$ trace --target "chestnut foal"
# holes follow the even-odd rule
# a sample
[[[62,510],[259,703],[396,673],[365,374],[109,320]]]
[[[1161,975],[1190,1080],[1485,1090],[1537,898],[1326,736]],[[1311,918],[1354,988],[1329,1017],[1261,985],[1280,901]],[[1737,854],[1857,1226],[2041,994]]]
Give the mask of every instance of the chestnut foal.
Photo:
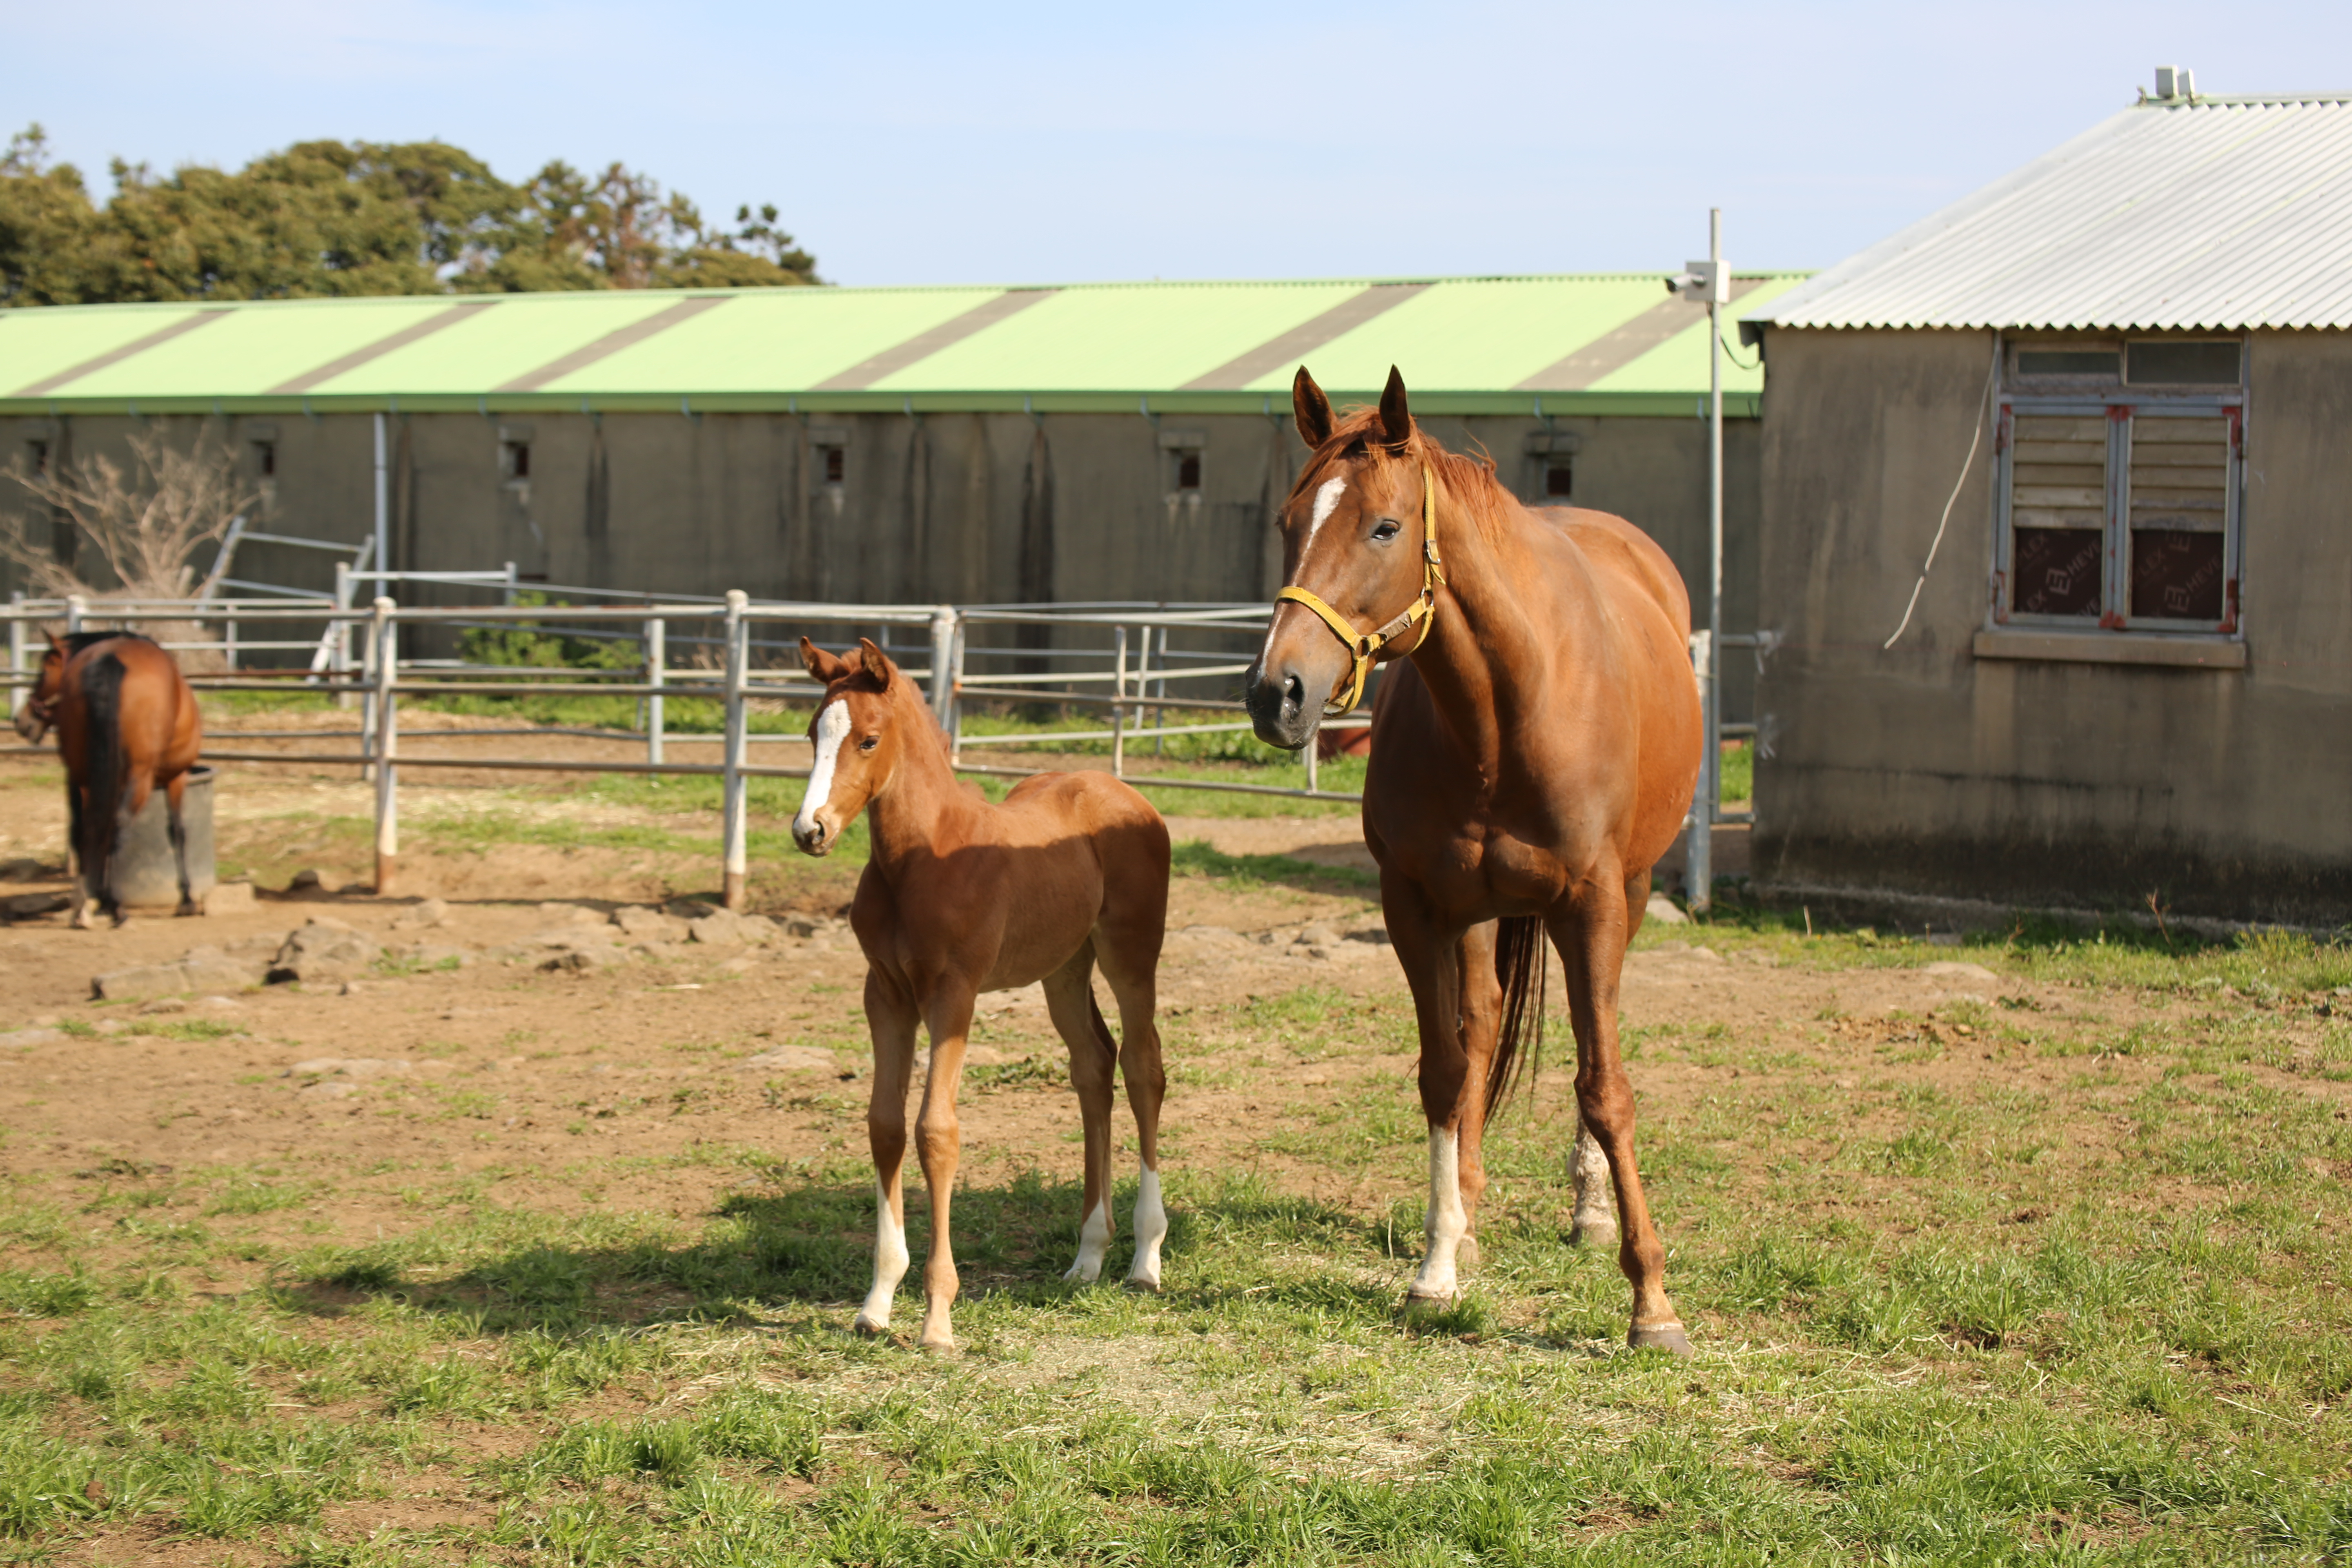
[[[858,883],[851,921],[869,965],[864,1000],[876,1058],[868,1133],[877,1173],[878,1219],[873,1284],[855,1326],[869,1335],[887,1331],[895,1291],[908,1267],[901,1172],[917,1025],[927,1026],[932,1047],[915,1139],[933,1207],[921,1346],[951,1350],[950,1308],[960,1287],[950,1242],[950,1204],[961,1144],[956,1097],[976,995],[1043,982],[1051,1018],[1067,1046],[1085,1131],[1084,1202],[1078,1253],[1065,1279],[1097,1280],[1115,1230],[1110,1209],[1114,1069],[1123,1075],[1138,1130],[1141,1166],[1129,1285],[1156,1291],[1167,1225],[1157,1173],[1157,1124],[1165,1085],[1153,1013],[1171,869],[1170,836],[1157,811],[1134,789],[1104,773],[1046,773],[1023,780],[999,806],[955,778],[943,736],[917,689],[870,640],[850,660],[837,658],[802,639],[803,664],[826,689],[809,731],[816,752],[805,799],[792,826],[796,846],[814,857],[827,853],[860,810],[870,806],[871,858]],[[1121,1044],[1115,1047],[1090,984],[1098,964],[1121,1011]]]

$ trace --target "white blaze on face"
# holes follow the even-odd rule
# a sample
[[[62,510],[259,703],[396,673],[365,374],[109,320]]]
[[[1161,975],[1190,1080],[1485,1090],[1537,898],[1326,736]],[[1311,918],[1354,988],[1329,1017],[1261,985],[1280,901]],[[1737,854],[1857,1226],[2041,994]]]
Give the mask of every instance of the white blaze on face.
[[[1328,479],[1317,489],[1310,517],[1309,531],[1300,552],[1299,559],[1303,564],[1319,529],[1334,512],[1346,490],[1347,479],[1342,476]],[[1261,668],[1271,647],[1274,627],[1270,623],[1265,646],[1261,651]]]
[[[1431,1192],[1426,1222],[1427,1247],[1423,1265],[1411,1292],[1417,1297],[1450,1300],[1457,1293],[1456,1254],[1468,1228],[1466,1211],[1460,1194],[1458,1130],[1432,1128],[1429,1134]]]
[[[828,804],[839,750],[851,730],[851,718],[845,700],[836,700],[823,709],[816,721],[815,756],[803,805],[793,822],[794,834],[803,837],[815,829],[817,811]]]

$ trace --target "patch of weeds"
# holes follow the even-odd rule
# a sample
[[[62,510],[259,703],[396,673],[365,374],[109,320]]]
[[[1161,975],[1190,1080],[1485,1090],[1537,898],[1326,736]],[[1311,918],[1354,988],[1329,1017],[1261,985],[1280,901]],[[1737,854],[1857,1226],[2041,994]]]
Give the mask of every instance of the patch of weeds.
[[[301,1206],[310,1200],[312,1192],[307,1184],[271,1184],[255,1181],[231,1183],[203,1212],[208,1216],[231,1215],[257,1215]]]

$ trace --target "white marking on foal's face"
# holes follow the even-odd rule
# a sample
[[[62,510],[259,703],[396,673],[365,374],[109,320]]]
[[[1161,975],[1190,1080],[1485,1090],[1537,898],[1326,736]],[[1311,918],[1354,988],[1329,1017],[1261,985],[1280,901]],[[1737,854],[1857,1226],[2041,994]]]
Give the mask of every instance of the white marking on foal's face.
[[[820,710],[815,726],[815,755],[804,799],[792,826],[795,838],[805,839],[818,826],[817,813],[828,804],[840,748],[851,730],[851,717],[845,700],[837,699]]]

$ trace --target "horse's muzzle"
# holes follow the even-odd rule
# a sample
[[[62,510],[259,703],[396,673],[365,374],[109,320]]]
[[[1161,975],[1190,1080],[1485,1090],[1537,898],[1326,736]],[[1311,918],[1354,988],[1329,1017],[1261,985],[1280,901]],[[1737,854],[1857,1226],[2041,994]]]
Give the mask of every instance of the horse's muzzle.
[[[830,826],[820,818],[811,818],[806,820],[795,819],[790,831],[796,847],[804,854],[821,858],[829,852],[837,837]]]
[[[1302,750],[1313,738],[1321,717],[1324,697],[1332,684],[1328,676],[1286,664],[1270,668],[1262,664],[1251,669],[1244,700],[1257,737],[1269,745],[1294,752]]]

